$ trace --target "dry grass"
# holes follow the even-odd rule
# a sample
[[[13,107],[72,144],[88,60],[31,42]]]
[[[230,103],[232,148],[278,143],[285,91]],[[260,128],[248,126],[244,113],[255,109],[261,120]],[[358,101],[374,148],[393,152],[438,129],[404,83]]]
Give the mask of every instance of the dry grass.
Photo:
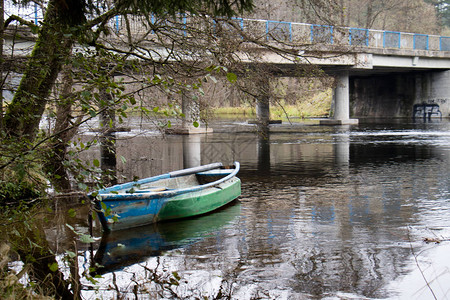
[[[271,118],[276,119],[298,118],[321,117],[329,115],[331,105],[332,91],[330,89],[316,94],[312,97],[298,102],[294,104],[285,104],[283,100],[278,103],[271,104]],[[245,117],[255,117],[256,113],[256,107],[244,106],[242,107],[219,107],[212,109],[215,116],[219,118],[223,118],[240,116]]]

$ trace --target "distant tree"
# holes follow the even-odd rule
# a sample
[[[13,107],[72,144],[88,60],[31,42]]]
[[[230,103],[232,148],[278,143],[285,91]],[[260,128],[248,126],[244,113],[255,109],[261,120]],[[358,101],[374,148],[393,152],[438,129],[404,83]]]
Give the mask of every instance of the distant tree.
[[[450,27],[450,1],[448,0],[425,0],[425,2],[432,4],[435,8],[439,18],[440,23],[441,26]]]
[[[379,24],[383,29],[426,34],[439,34],[439,22],[438,17],[432,5],[422,0],[411,0],[407,1],[405,0],[400,2],[393,11],[387,11],[383,16],[383,22]]]
[[[307,22],[316,22],[335,25],[349,26],[354,27],[401,31],[411,31],[419,33],[436,33],[437,27],[436,13],[432,10],[432,6],[423,0],[335,0],[331,1],[319,0],[298,0],[298,3],[306,13]]]

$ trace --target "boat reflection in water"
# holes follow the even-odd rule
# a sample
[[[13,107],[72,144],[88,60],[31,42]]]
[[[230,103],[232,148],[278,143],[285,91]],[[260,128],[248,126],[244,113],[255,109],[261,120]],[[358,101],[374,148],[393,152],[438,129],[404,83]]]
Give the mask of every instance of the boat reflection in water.
[[[241,205],[239,201],[235,200],[226,206],[208,214],[192,218],[175,221],[156,223],[145,226],[122,230],[109,232],[105,232],[102,237],[99,248],[94,257],[94,262],[97,266],[96,270],[93,274],[103,274],[115,271],[119,271],[128,266],[145,261],[146,258],[161,255],[166,251],[184,247],[197,242],[207,237],[212,235],[234,220],[240,215]]]

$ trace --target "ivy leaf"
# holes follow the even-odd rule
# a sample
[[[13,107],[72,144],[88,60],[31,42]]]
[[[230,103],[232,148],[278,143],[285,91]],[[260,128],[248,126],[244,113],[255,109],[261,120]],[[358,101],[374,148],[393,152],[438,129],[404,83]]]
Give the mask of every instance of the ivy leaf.
[[[88,244],[89,243],[91,243],[95,242],[95,239],[89,235],[85,234],[82,234],[80,237],[80,242]]]
[[[118,222],[118,220],[119,220],[117,215],[114,215],[112,218],[113,222]]]
[[[94,159],[93,163],[95,167],[100,167],[100,163],[98,159]]]
[[[218,81],[214,76],[209,76],[210,79],[215,83],[219,82]]]
[[[76,253],[68,250],[66,250],[66,254],[67,254],[69,258],[75,258],[77,256]]]
[[[90,92],[85,90],[86,91],[82,91],[81,94],[82,97],[87,100],[90,99],[91,95],[91,94]]]
[[[175,279],[179,281],[180,279],[181,281],[181,278],[179,274],[177,274],[179,273],[175,271],[173,272],[172,273],[172,274]]]
[[[229,72],[227,74],[227,80],[232,83],[235,83],[237,80],[237,75],[235,73]]]
[[[79,184],[78,182],[78,187],[82,190],[88,190],[88,186],[85,184],[80,182]]]
[[[199,123],[196,121],[194,121],[193,124],[194,127],[197,128],[199,127]]]
[[[71,231],[75,232],[75,231],[74,227],[68,224],[65,224]]]
[[[48,265],[48,266],[50,270],[50,271],[55,272],[58,270],[58,265],[55,261],[54,263]]]
[[[68,210],[68,213],[69,217],[73,217],[72,218],[76,216],[76,211],[72,208]]]

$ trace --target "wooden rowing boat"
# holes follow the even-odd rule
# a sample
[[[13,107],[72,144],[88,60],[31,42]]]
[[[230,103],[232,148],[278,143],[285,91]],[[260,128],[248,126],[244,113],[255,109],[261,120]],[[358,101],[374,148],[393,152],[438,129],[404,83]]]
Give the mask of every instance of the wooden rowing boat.
[[[241,184],[240,179],[236,177],[240,167],[239,163],[235,162],[232,166],[224,167],[221,162],[175,171],[160,175],[113,186],[91,193],[90,198],[94,201],[97,214],[104,230],[106,231],[117,230],[140,226],[161,221],[190,217],[207,213],[217,209],[236,199],[241,193]]]

